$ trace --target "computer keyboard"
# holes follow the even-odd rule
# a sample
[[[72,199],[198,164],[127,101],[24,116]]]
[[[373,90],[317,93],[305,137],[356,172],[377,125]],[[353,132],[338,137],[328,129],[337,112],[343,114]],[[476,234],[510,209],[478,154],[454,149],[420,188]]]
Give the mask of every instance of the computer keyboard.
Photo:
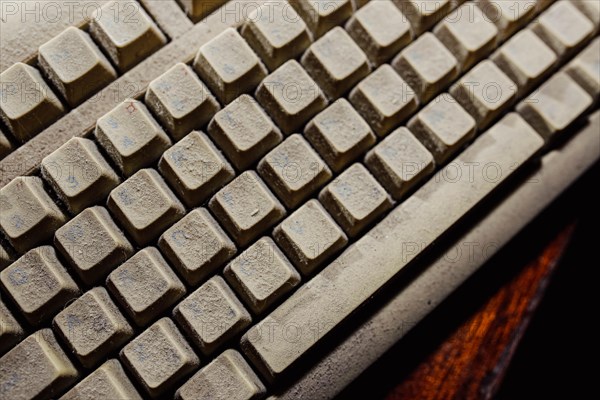
[[[465,261],[449,279],[440,258],[364,324],[330,344],[348,320],[474,213],[487,207],[489,213],[463,237],[494,237],[503,244],[600,157],[598,101],[600,94],[600,10],[597,1],[518,1],[293,0],[259,4],[240,1],[124,1],[103,3],[91,21],[69,27],[0,73],[0,356],[0,399],[183,399],[331,398],[404,334],[392,325],[399,306],[417,322],[484,262]],[[543,171],[543,185],[528,185],[527,174]],[[520,212],[523,218],[510,222],[510,212]],[[307,356],[322,351],[308,366]],[[504,199],[492,207],[488,198]],[[389,333],[373,335],[376,326]]]

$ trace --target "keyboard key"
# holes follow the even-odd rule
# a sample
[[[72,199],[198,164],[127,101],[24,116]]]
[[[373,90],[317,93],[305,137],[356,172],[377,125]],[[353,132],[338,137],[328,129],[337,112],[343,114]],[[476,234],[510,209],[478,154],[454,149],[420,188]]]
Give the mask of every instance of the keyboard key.
[[[6,186],[0,189],[0,225],[3,233],[17,252],[23,253],[51,237],[58,228],[66,222],[66,217],[45,191],[41,179],[33,176],[15,178]]]
[[[453,6],[450,0],[393,0],[396,5],[409,21],[415,36],[421,35],[421,33],[427,30],[451,11]]]
[[[206,209],[200,208],[192,211],[163,234],[159,240],[159,247],[172,264],[176,267],[179,273],[190,285],[194,286],[206,279],[236,254],[236,248],[234,244]]]
[[[286,212],[284,208],[254,171],[246,171],[240,175],[216,194],[209,202],[209,207],[223,226],[240,246],[248,244],[284,217]]]
[[[378,66],[386,62],[413,40],[410,29],[410,24],[406,18],[394,4],[389,0],[381,0],[377,1],[369,2],[363,7],[358,10],[346,24],[346,29],[350,35],[366,54],[373,65]]]
[[[191,131],[205,125],[220,108],[219,104],[204,84],[197,76],[190,67],[182,63],[179,63],[150,83],[145,95],[145,103],[176,141],[179,140]]]
[[[217,9],[226,4],[228,0],[179,0],[179,2],[190,18],[195,22],[199,21]]]
[[[178,400],[256,400],[263,397],[266,391],[265,387],[241,355],[235,350],[229,349],[224,352],[190,378],[176,393],[175,398]]]
[[[220,276],[215,276],[205,283],[175,307],[173,314],[175,319],[183,329],[191,338],[192,342],[205,354],[210,354],[251,324],[251,317],[226,283]]]
[[[5,399],[38,399],[53,398],[75,382],[78,376],[78,372],[65,353],[58,344],[54,335],[50,329],[42,329],[29,336],[0,359],[0,395]]]
[[[499,30],[498,40],[502,40],[511,36],[520,29],[533,18],[536,12],[536,0],[530,0],[502,1],[492,0],[476,0],[477,4],[487,18],[487,21],[493,22]]]
[[[591,96],[597,100],[600,96],[600,39],[596,38],[590,45],[579,54],[576,57],[565,69],[566,73],[588,92]]]
[[[140,169],[152,165],[172,143],[160,126],[149,113],[145,105],[136,100],[127,99],[97,121],[95,132],[96,138],[123,174],[130,176]]]
[[[59,118],[65,111],[59,99],[45,82],[38,70],[26,64],[18,62],[0,74],[0,84],[2,88],[2,94],[0,98],[0,117],[15,138],[23,142],[28,140]],[[6,142],[0,146],[0,158],[8,153],[4,149]]]
[[[103,287],[96,287],[86,293],[69,305],[54,318],[53,323],[54,328],[67,344],[73,353],[85,368],[93,368],[109,353],[117,349],[133,336],[133,330],[125,318],[120,312]]]
[[[6,156],[13,151],[13,146],[12,144],[5,134],[0,129],[0,160]]]
[[[333,103],[310,121],[305,128],[304,135],[327,163],[332,170],[339,172],[363,154],[374,144],[376,139],[370,127],[346,99],[342,98]]]
[[[413,135],[407,128],[402,127],[392,133],[367,154],[365,161],[366,165],[396,201],[402,199],[408,191],[434,171],[435,163],[432,155]]]
[[[152,246],[141,250],[111,273],[107,279],[106,284],[110,292],[117,300],[122,307],[138,326],[145,326],[167,309],[183,296],[186,290],[183,284],[164,259],[158,250]]]
[[[30,324],[36,325],[49,319],[70,300],[79,294],[78,287],[57,258],[55,251],[51,246],[42,246],[28,252],[0,273],[0,281],[4,289],[18,306],[22,314]]]
[[[108,198],[107,207],[126,230],[140,246],[146,245],[155,239],[169,226],[184,216],[185,210],[183,206],[166,184],[160,175],[153,169],[145,169],[139,171],[112,191]]]
[[[200,363],[199,359],[173,322],[168,318],[162,318],[126,345],[120,353],[121,361],[152,398],[156,398],[175,385],[198,367]]]
[[[289,134],[299,129],[312,117],[327,106],[327,100],[319,87],[296,60],[290,60],[277,69],[263,80],[256,92],[256,98],[285,134]]]
[[[24,334],[24,330],[0,298],[0,356],[10,349],[11,349],[20,341]],[[1,378],[0,382],[2,382]]]
[[[275,244],[271,238],[263,237],[252,245],[226,266],[223,273],[228,282],[245,303],[254,313],[259,315],[298,285],[301,279],[299,274]]]
[[[319,195],[319,199],[325,208],[350,237],[355,237],[372,222],[392,207],[392,200],[381,186],[362,164],[356,163],[351,166],[324,188]]]
[[[370,67],[366,56],[345,30],[340,27],[335,27],[311,45],[301,58],[302,65],[330,99],[337,99],[350,89],[370,72]]]
[[[120,179],[111,167],[100,153],[95,143],[89,139],[74,137],[42,160],[40,167],[42,175],[72,214],[77,214],[89,206],[97,203],[99,199],[105,198],[112,189],[120,183]]]
[[[314,38],[318,38],[336,26],[341,24],[352,15],[352,5],[350,0],[330,0],[326,1],[318,0],[294,0],[289,3],[303,19],[311,32]]]
[[[267,70],[255,53],[235,29],[228,28],[200,48],[193,63],[194,68],[221,102],[226,104],[237,98],[240,94],[251,92],[267,74]]]
[[[357,85],[350,94],[349,99],[351,103],[379,136],[384,136],[410,116],[418,108],[418,101],[413,90],[388,64],[384,64]]]
[[[403,50],[392,62],[393,67],[416,93],[419,98],[423,103],[427,102],[442,91],[458,76],[459,68],[458,62],[452,53],[431,33],[425,33],[414,42]]]
[[[600,24],[600,2],[593,0],[573,0],[572,4],[580,10],[585,16],[593,22],[596,28],[596,31],[598,31]]]
[[[253,165],[265,154],[282,140],[282,134],[263,110],[250,95],[242,95],[215,115],[208,127],[208,133],[216,144],[221,148],[237,169],[243,171]]]
[[[258,165],[257,170],[264,180],[283,203],[289,208],[294,208],[321,187],[331,178],[332,174],[328,167],[300,134],[293,134],[282,143],[264,157]]]
[[[86,32],[74,27],[68,27],[60,34],[39,47],[38,56],[38,62],[40,67],[71,107],[75,107],[90,97],[109,83],[116,79],[117,75],[114,69]]]
[[[122,263],[133,254],[133,247],[123,233],[117,226],[110,216],[107,210],[103,207],[96,206],[85,210],[55,232],[54,244],[69,264],[70,264],[83,282],[89,285],[93,285],[103,278],[118,265]]]

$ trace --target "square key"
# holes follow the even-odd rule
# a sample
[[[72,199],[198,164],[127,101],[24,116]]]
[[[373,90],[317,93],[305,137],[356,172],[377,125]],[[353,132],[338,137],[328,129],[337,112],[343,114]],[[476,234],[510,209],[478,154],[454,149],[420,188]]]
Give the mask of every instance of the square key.
[[[183,63],[179,63],[151,82],[148,86],[145,96],[145,103],[175,140],[180,139],[194,129],[198,129],[205,125],[221,107],[209,90],[193,71],[190,67]]]
[[[284,208],[254,171],[246,171],[240,175],[217,193],[209,202],[209,207],[223,226],[239,245],[243,246],[249,243],[283,218],[286,212]]]
[[[223,273],[228,282],[242,299],[254,313],[261,314],[286,294],[299,284],[301,277],[270,237],[263,237],[252,245],[226,266]]]
[[[565,69],[565,72],[573,79],[593,97],[597,100],[600,95],[600,39],[597,38],[572,60]]]
[[[14,317],[0,298],[0,357],[7,351],[15,346],[19,342],[20,342],[25,332],[19,323]]]
[[[50,318],[70,300],[79,294],[79,288],[58,260],[54,249],[50,246],[42,246],[28,252],[0,273],[0,282],[5,290],[19,307],[20,311],[30,324],[36,325]]]
[[[304,135],[333,171],[339,172],[369,149],[375,142],[376,138],[370,127],[346,99],[342,98],[333,103],[310,121],[305,128]]]
[[[105,51],[113,62],[122,71],[126,71],[150,55],[166,43],[167,39],[141,6],[135,1],[110,1],[105,3],[97,10],[90,23],[90,33]]]
[[[200,208],[192,211],[165,232],[159,239],[159,247],[172,264],[176,267],[179,273],[190,285],[194,286],[206,279],[236,254],[236,248],[234,244],[206,209]]]
[[[350,0],[294,0],[289,2],[291,6],[295,9],[300,16],[306,23],[314,38],[318,38],[336,26],[341,24],[352,15],[352,5]]]
[[[289,134],[301,128],[314,115],[326,107],[328,101],[317,84],[312,79],[297,61],[289,60],[264,79],[256,91],[255,97],[284,133]]]
[[[264,111],[250,95],[242,95],[215,115],[208,127],[208,132],[212,139],[223,151],[238,170],[243,171],[255,163],[265,154],[282,140],[283,135]]]
[[[151,115],[144,104],[136,100],[128,99],[97,120],[95,132],[96,138],[123,174],[130,176],[140,169],[152,165],[172,143],[160,126]]]
[[[596,33],[600,27],[600,3],[596,0],[573,0],[572,2],[578,9],[580,11],[589,19],[593,22],[596,27]]]
[[[402,127],[392,133],[367,154],[365,162],[369,169],[378,179],[395,200],[399,200],[413,187],[434,171],[435,165],[433,157],[429,152],[412,134],[408,129]]]
[[[120,183],[120,179],[98,150],[97,145],[89,139],[74,137],[43,159],[40,166],[42,175],[50,185],[72,214],[76,214],[106,197],[111,190]]]
[[[117,349],[133,336],[133,330],[103,287],[95,287],[70,304],[53,319],[53,327],[64,340],[84,367],[89,368],[96,366],[107,354]]]
[[[396,5],[409,21],[415,36],[421,35],[421,33],[427,30],[450,12],[454,5],[455,0],[393,0]],[[465,0],[457,0],[461,1]]]
[[[477,4],[486,16],[488,21],[493,22],[497,27],[499,31],[499,39],[502,40],[511,36],[520,29],[533,18],[536,12],[536,0],[499,1],[497,0],[476,0]]]
[[[216,191],[234,178],[235,172],[222,154],[202,132],[194,131],[165,151],[159,162],[159,170],[164,177],[171,185],[186,205],[190,207],[200,205]]]
[[[170,318],[162,318],[126,345],[120,353],[121,361],[135,378],[144,388],[151,398],[156,398],[171,388],[198,367],[200,363],[199,359]]]
[[[199,50],[193,63],[194,68],[221,102],[226,104],[237,98],[240,94],[251,92],[267,74],[267,70],[257,56],[246,42],[235,29],[229,28],[202,46]]]
[[[370,72],[370,67],[366,56],[359,46],[355,43],[345,30],[340,27],[335,27],[311,45],[301,58],[302,65],[330,99],[336,99],[352,88],[355,84]]]
[[[9,184],[0,189],[0,228],[13,247],[18,253],[23,253],[51,237],[58,228],[67,220],[63,213],[44,190],[42,179],[32,176],[14,178]]]
[[[55,232],[54,244],[63,256],[74,269],[84,283],[91,285],[96,283],[133,254],[133,247],[123,233],[114,222],[105,208],[97,206],[85,210]]]
[[[157,249],[152,246],[141,250],[111,273],[107,279],[106,284],[110,292],[122,307],[138,326],[144,326],[165,311],[185,294],[186,290],[184,285],[172,270]]]
[[[26,64],[18,62],[0,74],[0,84],[2,88],[0,99],[0,118],[8,128],[15,138],[23,142],[31,138],[59,118],[64,112],[63,106],[58,98],[46,83],[37,69]],[[0,157],[4,156],[0,149]]]
[[[186,333],[190,336],[193,343],[206,355],[211,354],[226,342],[244,330],[251,322],[251,317],[226,283],[220,276],[215,276],[205,283],[176,306],[173,312],[173,316]]]
[[[392,200],[381,186],[362,164],[356,163],[351,166],[323,189],[319,195],[319,200],[334,219],[344,230],[348,236],[355,237],[372,222],[392,207]]]
[[[394,128],[408,118],[417,108],[419,103],[412,87],[399,76],[390,65],[384,64],[357,85],[350,94],[349,99],[351,103],[379,136],[384,136]]]
[[[185,213],[184,207],[164,181],[155,169],[144,169],[132,176],[112,191],[108,198],[107,207],[126,230],[131,235],[138,245],[145,245],[157,238],[166,228],[181,218]]]
[[[90,97],[117,77],[115,70],[86,32],[74,27],[68,27],[60,34],[39,47],[38,56],[38,61],[40,68],[67,101],[71,107],[75,107]]]
[[[462,147],[468,141],[475,136],[476,128],[476,124],[474,118],[462,108],[450,94],[444,93],[433,100],[426,106],[414,117],[408,122],[408,128],[432,154],[437,164],[443,164]]]
[[[309,275],[340,250],[347,244],[348,240],[344,233],[316,199],[312,199],[299,208],[274,229],[273,236],[279,245],[294,264],[305,275]]]
[[[300,134],[294,134],[289,137],[261,160],[256,169],[269,186],[288,208],[294,208],[317,190],[331,178],[332,174],[329,168]]]

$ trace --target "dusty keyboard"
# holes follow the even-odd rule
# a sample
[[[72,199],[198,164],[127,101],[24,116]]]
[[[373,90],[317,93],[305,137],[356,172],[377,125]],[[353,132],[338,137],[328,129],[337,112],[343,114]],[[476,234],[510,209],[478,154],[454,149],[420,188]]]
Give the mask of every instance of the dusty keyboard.
[[[597,107],[600,94],[600,10],[595,1],[531,0],[508,5],[508,1],[294,0],[268,3],[130,0],[101,3],[90,20],[64,29],[0,73],[0,399],[259,399],[265,397],[300,398],[301,389],[286,391],[292,378],[307,370],[304,360],[395,277],[510,182],[516,182],[554,147],[577,138],[572,131]],[[589,129],[578,136],[598,142]]]

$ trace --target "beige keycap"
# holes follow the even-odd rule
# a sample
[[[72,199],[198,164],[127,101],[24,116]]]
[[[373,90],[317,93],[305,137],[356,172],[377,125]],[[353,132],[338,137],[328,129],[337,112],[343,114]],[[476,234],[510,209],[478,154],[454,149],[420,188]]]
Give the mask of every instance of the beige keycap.
[[[407,128],[402,127],[396,130],[369,152],[365,158],[365,162],[370,171],[375,175],[394,199],[398,200],[405,196],[408,191],[434,171],[435,163],[432,155],[413,135]]]
[[[333,171],[338,172],[344,168],[365,152],[374,144],[376,139],[370,127],[346,99],[342,98],[333,103],[326,109],[313,118],[305,127],[304,135]]]
[[[336,26],[341,24],[352,15],[352,5],[350,0],[294,0],[289,3],[293,7],[306,23],[314,38],[318,38]]]
[[[77,214],[87,207],[106,197],[111,190],[120,183],[120,179],[111,167],[100,153],[95,143],[88,139],[75,137],[43,159],[40,166],[42,175],[72,214]]]
[[[140,4],[131,0],[125,1],[111,1],[104,3],[102,7],[98,8],[90,22],[90,33],[108,55],[112,61],[122,72],[131,68],[163,46],[168,40],[148,15]]]
[[[533,18],[536,12],[536,0],[530,0],[501,1],[493,0],[475,0],[478,6],[486,16],[487,20],[495,24],[498,29],[498,38],[502,40],[511,36],[520,29]]]
[[[19,342],[25,333],[23,329],[0,298],[0,356],[13,347]]]
[[[200,208],[192,211],[181,220],[166,231],[159,239],[159,247],[172,264],[176,267],[180,274],[190,285],[194,286],[206,279],[236,254],[236,247],[206,209]]]
[[[108,399],[143,400],[129,379],[118,360],[112,359],[107,361],[98,368],[65,394],[58,400],[85,400]]]
[[[193,130],[203,127],[220,108],[219,104],[205,85],[197,76],[190,67],[182,63],[179,63],[150,83],[145,95],[145,103],[171,135],[174,139],[178,140]]]
[[[53,319],[53,327],[66,343],[74,354],[84,367],[91,368],[95,366],[104,358],[105,354],[117,349],[133,336],[133,330],[125,318],[120,312],[103,287],[96,287],[86,293],[69,305]]]
[[[213,140],[232,162],[236,168],[242,171],[254,164],[265,154],[282,140],[283,136],[279,130],[256,101],[250,95],[242,95],[215,115],[208,127],[208,132]]]
[[[137,100],[127,99],[97,121],[95,132],[96,138],[123,174],[130,176],[140,169],[152,165],[172,143],[169,138],[149,112],[145,105]]]
[[[557,56],[539,37],[530,30],[526,29],[521,31],[516,34],[498,49],[491,58],[498,67],[512,80],[518,85],[520,95],[528,93],[543,79],[547,76],[557,61]]]
[[[13,251],[9,249],[9,245],[5,243],[0,240],[0,271],[9,265],[14,261],[13,252]]]
[[[258,165],[257,170],[261,176],[282,202],[289,208],[294,208],[326,183],[332,176],[331,170],[308,143],[300,134],[293,134],[282,143],[265,156]]]
[[[263,237],[252,245],[226,266],[223,273],[228,282],[248,307],[256,314],[261,314],[298,285],[301,279],[299,274],[270,237]]]
[[[251,322],[251,317],[229,287],[221,277],[215,276],[205,283],[176,306],[173,312],[173,316],[178,323],[189,336],[194,344],[206,355],[212,353],[229,340],[246,328]]]
[[[0,160],[1,160],[6,156],[13,151],[13,146],[11,142],[7,137],[1,129],[0,132]]]
[[[290,60],[277,69],[263,80],[256,92],[256,97],[259,102],[283,132],[289,134],[299,129],[312,117],[327,106],[327,100],[319,87],[311,78],[298,62],[294,60]]]
[[[348,241],[347,237],[341,229],[316,199],[312,199],[299,208],[274,229],[273,236],[275,240],[294,264],[305,276],[312,273],[346,245]]]
[[[226,3],[227,3],[227,0],[180,0],[179,2],[190,18],[195,22],[199,21]]]
[[[110,292],[133,321],[139,326],[145,326],[167,309],[183,296],[186,291],[185,287],[157,249],[152,246],[141,250],[111,273],[107,278],[106,285]]]
[[[203,132],[194,131],[166,151],[160,160],[159,165],[160,172],[186,205],[190,207],[198,205],[202,203],[219,189],[234,178],[235,174],[233,169],[222,154],[206,136]]]
[[[38,70],[26,64],[18,62],[0,74],[0,84],[2,88],[2,96],[0,96],[0,118],[16,139],[24,142],[34,136],[64,114],[64,109],[59,99],[43,79]],[[3,149],[9,144],[4,137],[0,146],[0,158],[9,152]]]
[[[79,294],[78,287],[57,258],[55,251],[51,246],[42,246],[28,252],[0,273],[0,282],[7,293],[18,306],[21,313],[31,325],[36,325],[49,319],[70,300]]]
[[[593,0],[573,0],[572,3],[589,19],[593,22],[596,28],[596,33],[600,27],[600,2]]]
[[[392,200],[383,188],[367,170],[362,164],[356,163],[347,169],[320,192],[319,197],[320,202],[335,220],[344,230],[348,236],[355,237],[372,222],[392,207]]]
[[[162,318],[126,345],[120,353],[120,358],[124,365],[152,398],[156,398],[171,388],[198,367],[200,363],[199,359],[183,336],[172,321],[168,318]]]
[[[54,335],[50,329],[42,329],[29,336],[0,359],[0,393],[4,399],[30,399],[53,398],[75,382],[78,376],[78,372],[65,353],[60,347]]]
[[[311,45],[301,58],[302,65],[330,99],[337,99],[350,89],[370,72],[370,67],[366,56],[360,48],[352,39],[345,30],[340,27],[335,27]]]
[[[107,207],[124,228],[131,235],[138,245],[146,245],[158,237],[163,230],[184,216],[185,210],[183,206],[155,169],[144,169],[135,174],[112,191],[108,198]]]
[[[396,5],[406,17],[410,23],[415,36],[417,36],[428,29],[450,12],[453,6],[451,0],[393,0]]]
[[[248,43],[261,58],[271,72],[288,60],[296,58],[310,45],[311,41],[306,24],[298,15],[292,6],[286,2],[273,2],[264,4],[249,13],[247,19],[241,29],[241,33]]]
[[[123,233],[117,226],[105,208],[97,206],[85,210],[56,231],[54,242],[56,247],[85,284],[91,285],[96,283],[103,278],[118,265],[122,263],[133,254],[133,247]]]
[[[459,70],[459,66],[458,62],[451,52],[431,33],[425,33],[414,42],[403,50],[392,62],[393,67],[416,93],[423,104],[444,90],[458,75]]]
[[[23,253],[52,236],[56,230],[66,221],[66,217],[45,191],[41,179],[33,176],[27,177],[18,177],[14,179],[7,185],[0,189],[0,227],[12,246],[18,253]]]
[[[345,27],[350,35],[366,54],[373,65],[378,66],[386,62],[404,47],[409,44],[412,39],[410,28],[410,24],[406,18],[394,4],[389,0],[380,0],[368,3],[357,11],[347,23]]]
[[[596,38],[590,45],[579,54],[575,58],[565,69],[566,73],[588,92],[591,96],[597,100],[600,96],[600,39]]]
[[[267,74],[267,70],[255,53],[235,29],[228,28],[200,48],[193,63],[194,68],[203,80],[222,103],[229,103],[242,94],[250,92],[256,87]]]
[[[246,171],[240,175],[217,193],[209,202],[209,207],[219,221],[239,245],[243,246],[249,243],[284,217],[286,212],[284,208],[254,171]]]
[[[558,1],[539,16],[533,24],[531,29],[550,47],[557,53],[560,58],[565,58],[577,51],[583,46],[587,39],[593,35],[595,27],[591,21],[583,14],[569,1]]]
[[[115,70],[86,32],[74,27],[68,27],[60,34],[39,47],[38,56],[38,63],[44,73],[67,101],[71,107],[75,107],[90,97],[117,77]]]
[[[461,69],[466,70],[486,56],[496,47],[496,39],[499,33],[496,27],[473,2],[468,2],[463,5],[452,12],[444,19],[438,23],[434,31],[436,36],[450,51],[458,61]]]
[[[517,89],[517,85],[511,80],[491,61],[485,60],[474,67],[455,84],[450,89],[450,93],[458,102],[463,107],[475,118],[479,129],[484,129],[508,107],[509,107],[516,97]]]
[[[225,351],[216,358],[209,364],[194,375],[176,392],[175,397],[178,400],[257,400],[263,397],[266,391],[264,386],[258,377],[239,353],[235,350],[230,349]]]
[[[475,136],[476,126],[475,121],[456,101],[450,94],[444,93],[433,100],[426,106],[414,117],[408,122],[408,128],[431,153],[438,164],[443,164],[461,148],[468,141]]]
[[[379,136],[383,136],[409,117],[417,108],[419,103],[413,89],[394,70],[390,65],[384,64],[357,85],[350,94],[349,99],[351,103]]]
[[[519,103],[517,110],[526,121],[543,137],[548,140],[561,133],[571,124],[583,114],[592,104],[593,100],[589,94],[583,89],[571,78],[563,72],[559,72],[552,77],[539,87],[540,88]]]

